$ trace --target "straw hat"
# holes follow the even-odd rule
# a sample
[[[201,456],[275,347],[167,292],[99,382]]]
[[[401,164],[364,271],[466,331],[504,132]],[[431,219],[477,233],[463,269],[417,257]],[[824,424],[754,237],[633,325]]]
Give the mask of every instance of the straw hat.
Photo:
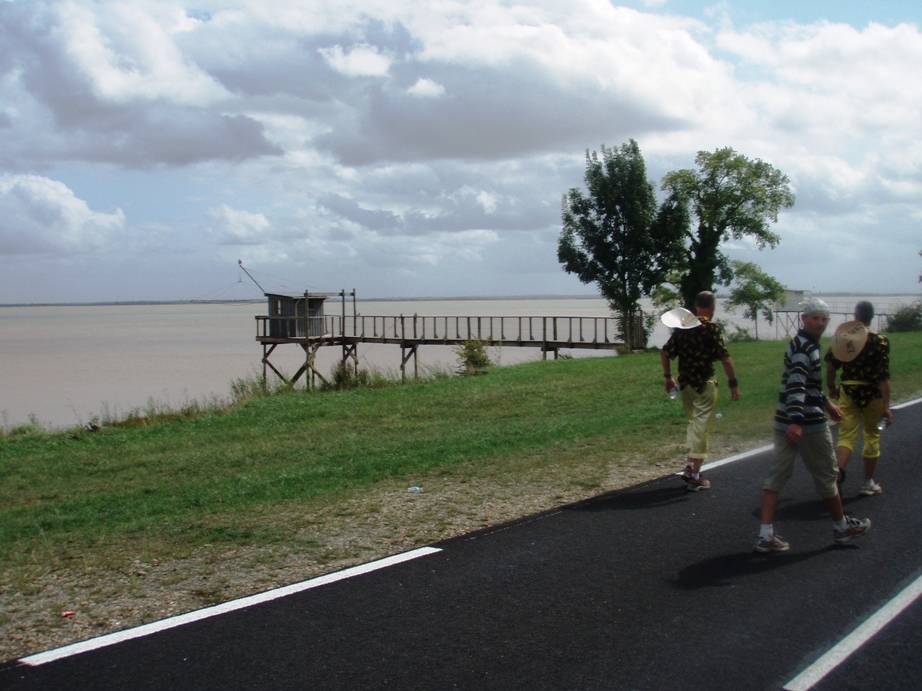
[[[661,320],[665,326],[670,328],[689,329],[693,328],[701,324],[700,320],[688,310],[684,308],[678,308],[667,312],[661,316]]]
[[[842,362],[849,362],[855,359],[864,347],[868,337],[868,329],[862,322],[856,320],[847,322],[838,326],[834,334],[831,348],[835,358]]]

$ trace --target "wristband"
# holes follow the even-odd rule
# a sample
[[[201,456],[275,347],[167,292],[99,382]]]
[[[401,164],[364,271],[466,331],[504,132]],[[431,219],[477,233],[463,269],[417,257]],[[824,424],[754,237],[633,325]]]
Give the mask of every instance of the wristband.
[[[672,374],[670,373],[664,373],[664,377],[667,378],[667,379],[672,377]]]
[[[728,384],[730,388],[738,388],[738,381],[736,378],[732,378],[728,380]]]

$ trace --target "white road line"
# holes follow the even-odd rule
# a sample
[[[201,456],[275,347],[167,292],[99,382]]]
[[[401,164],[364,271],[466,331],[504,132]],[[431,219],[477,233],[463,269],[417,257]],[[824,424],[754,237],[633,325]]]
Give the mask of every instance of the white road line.
[[[727,458],[703,464],[701,467],[701,472],[715,468],[734,462],[739,461],[764,452],[770,451],[774,448],[771,444],[746,451]],[[681,476],[684,471],[674,473],[677,476]]]
[[[785,691],[808,691],[854,652],[862,646],[922,595],[922,575],[845,638],[800,674],[784,686]]]
[[[773,449],[773,445],[767,445],[738,454],[727,458],[704,464],[701,470],[711,469],[747,458]]]
[[[739,461],[764,452],[771,451],[773,448],[772,444],[755,448],[727,458],[703,464],[701,468],[702,471],[716,468],[734,462]],[[915,399],[891,406],[891,410],[897,410],[921,403],[922,398]],[[682,475],[682,472],[678,472],[674,475]]]
[[[895,598],[803,672],[783,687],[785,691],[806,691],[814,686],[843,661],[889,623],[922,594],[922,575],[916,581],[905,589]],[[714,468],[744,459],[771,450],[773,446],[769,445],[747,451],[740,454],[703,465],[702,470]],[[892,410],[902,409],[922,402],[921,398],[908,401],[892,406]]]
[[[298,583],[257,594],[134,628],[102,636],[22,658],[18,662],[32,666],[36,666],[155,633],[291,595],[317,587],[374,571],[442,551],[441,549],[432,547],[421,548]]]
[[[783,687],[785,691],[806,691],[814,686],[846,659],[881,630],[917,599],[922,595],[922,575],[886,605],[800,674]],[[916,399],[891,407],[895,410],[918,404],[922,399]]]

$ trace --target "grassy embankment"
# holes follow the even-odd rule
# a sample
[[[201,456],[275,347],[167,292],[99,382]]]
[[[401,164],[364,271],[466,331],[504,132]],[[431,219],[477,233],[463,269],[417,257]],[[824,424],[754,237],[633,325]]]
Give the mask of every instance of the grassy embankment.
[[[494,369],[487,375],[337,392],[281,394],[243,402],[221,413],[152,424],[0,438],[0,562],[5,564],[0,589],[16,588],[28,574],[45,574],[63,568],[117,571],[132,559],[179,559],[206,550],[289,543],[305,530],[297,517],[318,504],[335,505],[376,487],[422,485],[425,491],[447,481],[514,487],[518,482],[541,480],[591,496],[628,468],[678,468],[685,426],[678,405],[663,394],[658,352],[628,357],[547,361]],[[723,418],[714,434],[715,453],[767,444],[785,342],[763,342],[732,345],[744,398],[731,404],[721,372]],[[891,335],[894,402],[922,395],[922,333]],[[440,524],[437,519],[413,533],[419,544],[439,537]],[[444,506],[447,513],[464,507]]]

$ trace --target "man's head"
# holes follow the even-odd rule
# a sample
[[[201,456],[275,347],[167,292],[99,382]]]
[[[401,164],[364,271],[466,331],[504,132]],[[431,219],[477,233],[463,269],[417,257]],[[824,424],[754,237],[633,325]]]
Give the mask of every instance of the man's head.
[[[702,291],[696,296],[695,305],[697,315],[712,318],[715,310],[716,302],[714,294],[710,291]]]
[[[830,317],[830,311],[828,305],[820,299],[811,297],[801,304],[801,313],[802,327],[805,332],[813,338],[817,340],[821,337],[829,323]]]
[[[875,314],[874,307],[872,303],[868,301],[859,301],[855,306],[854,315],[856,320],[861,321],[866,326],[870,326]]]

